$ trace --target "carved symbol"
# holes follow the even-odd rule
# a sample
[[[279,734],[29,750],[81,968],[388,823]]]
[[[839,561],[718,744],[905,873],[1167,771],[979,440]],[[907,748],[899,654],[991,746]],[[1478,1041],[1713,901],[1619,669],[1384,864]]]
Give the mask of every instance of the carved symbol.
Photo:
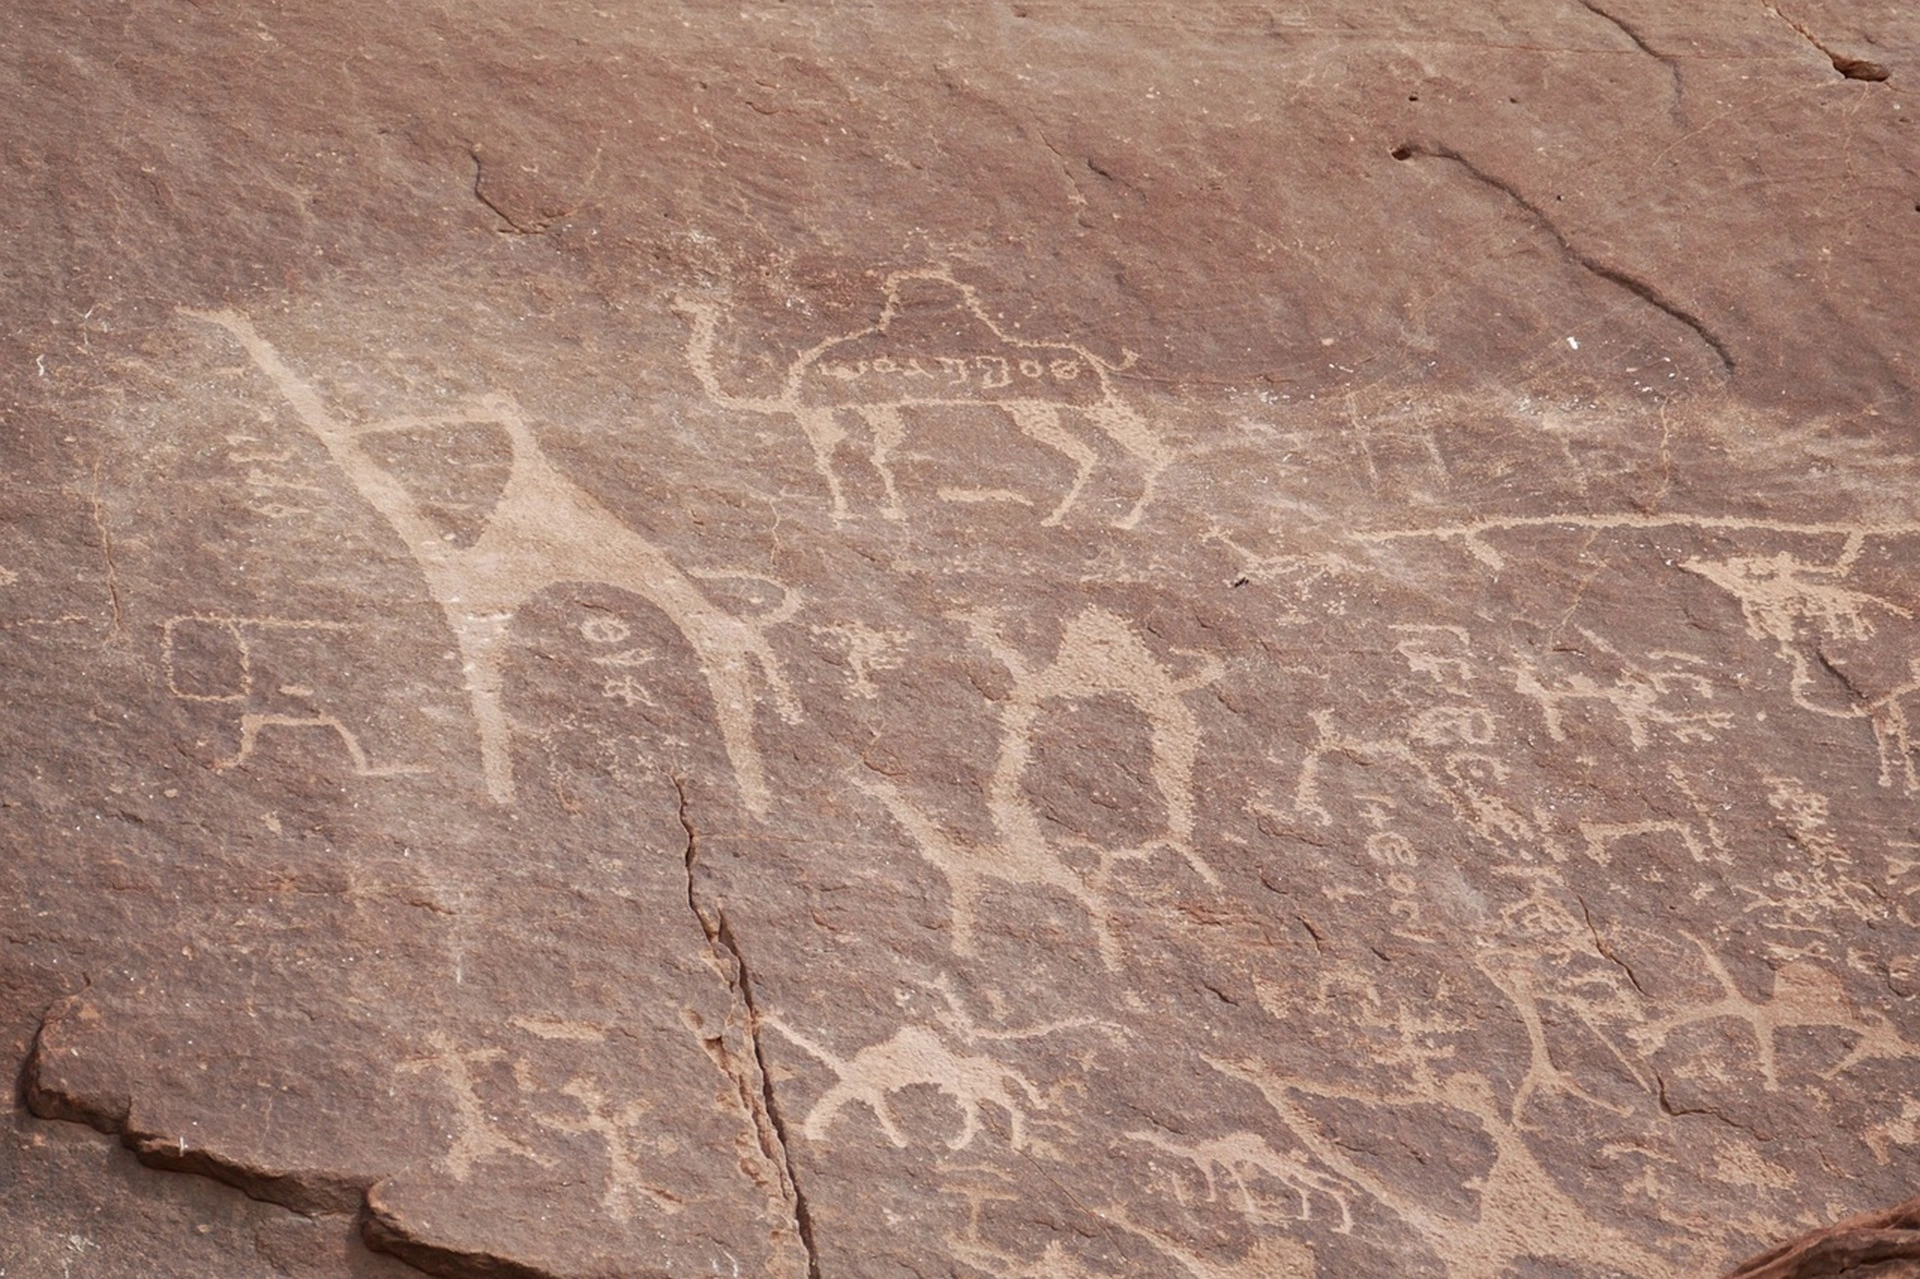
[[[232,769],[251,758],[263,733],[270,729],[319,729],[333,733],[347,753],[356,777],[386,777],[429,772],[424,766],[374,765],[356,734],[335,715],[311,707],[316,690],[304,684],[282,684],[271,695],[307,705],[277,710],[244,709],[261,704],[262,695],[255,686],[256,645],[262,635],[307,632],[340,632],[348,629],[344,624],[321,621],[215,615],[182,615],[167,619],[162,628],[161,665],[170,695],[181,701],[242,707],[238,716],[239,740],[234,754],[214,760],[215,770]]]
[[[631,628],[623,621],[617,618],[592,618],[580,623],[579,630],[583,637],[591,642],[602,644],[614,644],[624,640],[631,634]]]
[[[856,622],[844,625],[812,627],[813,633],[837,635],[845,643],[852,680],[853,696],[869,700],[877,699],[879,691],[872,678],[876,672],[901,668],[905,659],[902,654],[907,638],[904,632],[889,630],[877,630]]]
[[[246,317],[233,311],[184,312],[224,330],[242,347],[365,500],[381,514],[412,555],[458,643],[489,794],[500,804],[512,803],[511,728],[502,696],[507,636],[516,612],[535,594],[565,582],[592,582],[635,593],[665,612],[696,652],[713,700],[721,734],[743,798],[754,814],[765,814],[770,800],[754,728],[757,714],[756,673],[784,719],[796,722],[801,713],[761,627],[718,609],[659,547],[635,533],[549,462],[515,404],[503,396],[489,396],[456,413],[351,424],[333,415],[316,390],[289,367]],[[469,544],[449,540],[437,531],[404,485],[361,442],[371,436],[449,425],[485,424],[503,430],[511,450],[511,468],[500,494]]]
[[[982,405],[1003,411],[1021,433],[1068,458],[1076,468],[1075,480],[1042,524],[1059,525],[1099,463],[1096,451],[1065,426],[1066,414],[1076,414],[1140,464],[1143,474],[1140,497],[1116,525],[1128,529],[1138,522],[1171,455],[1163,440],[1114,388],[1110,374],[1130,365],[1133,356],[1113,365],[1076,344],[1031,342],[1008,335],[987,314],[976,291],[942,270],[898,271],[885,279],[885,303],[875,324],[804,350],[787,368],[780,395],[769,397],[739,396],[722,390],[713,359],[720,309],[710,302],[681,297],[673,305],[693,323],[686,355],[692,370],[712,402],[731,409],[788,416],[797,421],[812,450],[836,520],[849,514],[834,456],[847,435],[841,416],[848,413],[865,425],[871,438],[869,459],[884,485],[887,518],[904,517],[889,459],[908,437],[910,413],[927,408]],[[957,500],[979,500],[980,490],[957,491]]]
[[[1864,711],[1875,733],[1881,763],[1879,785],[1891,787],[1898,776],[1905,794],[1920,793],[1920,769],[1916,768],[1915,757],[1920,748],[1907,708],[1909,699],[1920,698],[1920,657],[1910,660],[1907,680],[1866,704]]]
[[[617,700],[623,705],[630,708],[638,704],[657,705],[656,701],[632,675],[622,675],[605,681],[602,688],[602,695],[609,700]]]
[[[256,436],[235,432],[224,437],[230,448],[225,460],[237,467],[246,466],[246,483],[252,494],[249,505],[254,511],[272,520],[311,514],[309,510],[278,499],[281,494],[301,495],[325,491],[319,486],[291,478],[279,469],[298,464],[295,449],[267,450],[260,447]],[[264,420],[271,421],[272,414],[262,414]]]
[[[1464,697],[1475,678],[1476,668],[1469,659],[1472,646],[1469,634],[1463,627],[1432,624],[1394,624],[1391,629],[1407,636],[1395,642],[1394,649],[1407,663],[1412,672],[1428,677],[1450,692]]]

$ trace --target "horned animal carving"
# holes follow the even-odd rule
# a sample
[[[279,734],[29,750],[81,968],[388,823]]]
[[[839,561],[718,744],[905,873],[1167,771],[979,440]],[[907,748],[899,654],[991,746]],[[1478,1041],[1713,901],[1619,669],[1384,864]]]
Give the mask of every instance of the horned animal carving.
[[[1132,364],[1132,355],[1111,364],[1076,343],[1030,341],[1010,336],[989,318],[975,290],[939,270],[898,271],[885,279],[883,308],[875,324],[806,349],[788,365],[778,395],[737,395],[722,389],[713,358],[721,310],[712,301],[677,297],[673,306],[692,322],[686,358],[709,399],[726,408],[792,417],[806,436],[837,521],[850,515],[836,458],[850,419],[864,425],[869,436],[869,460],[884,486],[886,518],[905,517],[890,460],[906,439],[914,413],[941,408],[985,407],[1004,412],[1021,433],[1068,458],[1076,468],[1070,487],[1042,523],[1057,526],[1076,502],[1100,460],[1095,447],[1066,424],[1077,416],[1136,461],[1143,473],[1137,501],[1114,525],[1127,529],[1137,524],[1171,455],[1168,446],[1116,389],[1111,374]]]

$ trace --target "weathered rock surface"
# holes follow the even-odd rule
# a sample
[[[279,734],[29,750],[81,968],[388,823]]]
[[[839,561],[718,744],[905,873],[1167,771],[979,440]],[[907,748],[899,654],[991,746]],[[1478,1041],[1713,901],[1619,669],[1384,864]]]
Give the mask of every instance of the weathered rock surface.
[[[1901,4],[1045,5],[867,7],[308,3],[144,6],[85,1],[0,15],[6,185],[0,367],[0,1034],[20,1081],[0,1160],[0,1273],[17,1275],[1108,1276],[1596,1279],[1720,1274],[1785,1239],[1913,1194],[1920,1129],[1920,475],[1915,432],[1917,16]],[[1892,1218],[1754,1264],[1806,1275]]]
[[[1727,1279],[1819,1279],[1849,1275],[1893,1279],[1920,1274],[1920,1200],[1910,1200],[1890,1209],[1856,1216],[1772,1249],[1736,1269]]]

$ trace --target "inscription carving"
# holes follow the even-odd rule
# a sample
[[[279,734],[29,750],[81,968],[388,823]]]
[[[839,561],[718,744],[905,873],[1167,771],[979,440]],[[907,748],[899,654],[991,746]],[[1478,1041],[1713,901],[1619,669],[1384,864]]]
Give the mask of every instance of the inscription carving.
[[[890,461],[909,436],[912,414],[923,409],[987,407],[1004,413],[1021,433],[1072,461],[1076,471],[1069,488],[1041,524],[1058,526],[1075,504],[1099,462],[1099,453],[1066,424],[1080,419],[1131,458],[1141,472],[1139,497],[1115,525],[1127,529],[1138,524],[1173,454],[1157,432],[1120,392],[1112,376],[1132,363],[1132,355],[1114,364],[1071,342],[1034,342],[1010,335],[992,319],[975,290],[941,270],[899,271],[886,277],[882,310],[876,323],[807,348],[788,365],[778,395],[740,395],[724,389],[713,358],[722,309],[711,301],[682,296],[674,305],[692,324],[686,359],[705,393],[716,405],[755,414],[784,416],[796,421],[810,446],[836,520],[849,516],[836,454],[849,435],[843,418],[859,420],[869,434],[868,460],[885,488],[884,516],[895,520],[906,516]],[[956,501],[1008,500],[1012,494],[956,492]]]

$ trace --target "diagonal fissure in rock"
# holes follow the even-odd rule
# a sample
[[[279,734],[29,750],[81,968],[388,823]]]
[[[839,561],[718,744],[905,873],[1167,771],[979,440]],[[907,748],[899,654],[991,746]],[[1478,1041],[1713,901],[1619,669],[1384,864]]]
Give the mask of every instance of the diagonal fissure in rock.
[[[1599,259],[1578,247],[1560,225],[1515,185],[1491,173],[1447,145],[1408,142],[1390,152],[1396,160],[1428,158],[1450,162],[1473,179],[1507,197],[1553,240],[1567,259],[1596,277],[1630,294],[1689,329],[1711,351],[1729,378],[1738,370],[1738,360],[1727,342],[1697,314],[1675,301],[1648,280]]]
[[[808,1279],[822,1279],[808,1205],[795,1173],[786,1130],[764,1058],[750,971],[721,906],[704,904],[699,893],[699,836],[690,814],[690,803],[684,780],[672,779],[679,798],[678,816],[686,836],[685,857],[687,903],[708,942],[710,957],[729,984],[731,1022],[737,1012],[747,1060],[729,1050],[723,1039],[708,1037],[704,1043],[719,1069],[732,1080],[753,1122],[763,1155],[774,1168],[805,1257]]]
[[[450,1279],[558,1279],[553,1269],[487,1248],[475,1248],[413,1220],[390,1200],[384,1172],[346,1167],[287,1166],[218,1144],[205,1147],[143,1112],[138,1099],[121,1083],[104,1084],[72,1076],[64,1064],[102,1014],[84,992],[50,1006],[13,1078],[15,1105],[39,1119],[84,1125],[118,1141],[149,1169],[200,1176],[302,1216],[353,1219],[362,1245],[424,1273]],[[705,1040],[708,1053],[735,1089],[752,1123],[765,1172],[756,1176],[768,1193],[770,1211],[788,1218],[801,1254],[808,1279],[821,1279],[808,1203],[795,1178],[786,1129],[762,1052],[752,974],[724,911],[701,895],[700,845],[683,786],[679,816],[687,835],[685,858],[687,903],[708,943],[710,959],[729,987],[728,1032]]]
[[[1874,82],[1888,80],[1890,72],[1885,66],[1872,60],[1847,54],[1831,47],[1821,39],[1804,23],[1786,13],[1772,3],[1764,3],[1763,7],[1775,18],[1784,23],[1828,60],[1836,72],[1849,79]]]

